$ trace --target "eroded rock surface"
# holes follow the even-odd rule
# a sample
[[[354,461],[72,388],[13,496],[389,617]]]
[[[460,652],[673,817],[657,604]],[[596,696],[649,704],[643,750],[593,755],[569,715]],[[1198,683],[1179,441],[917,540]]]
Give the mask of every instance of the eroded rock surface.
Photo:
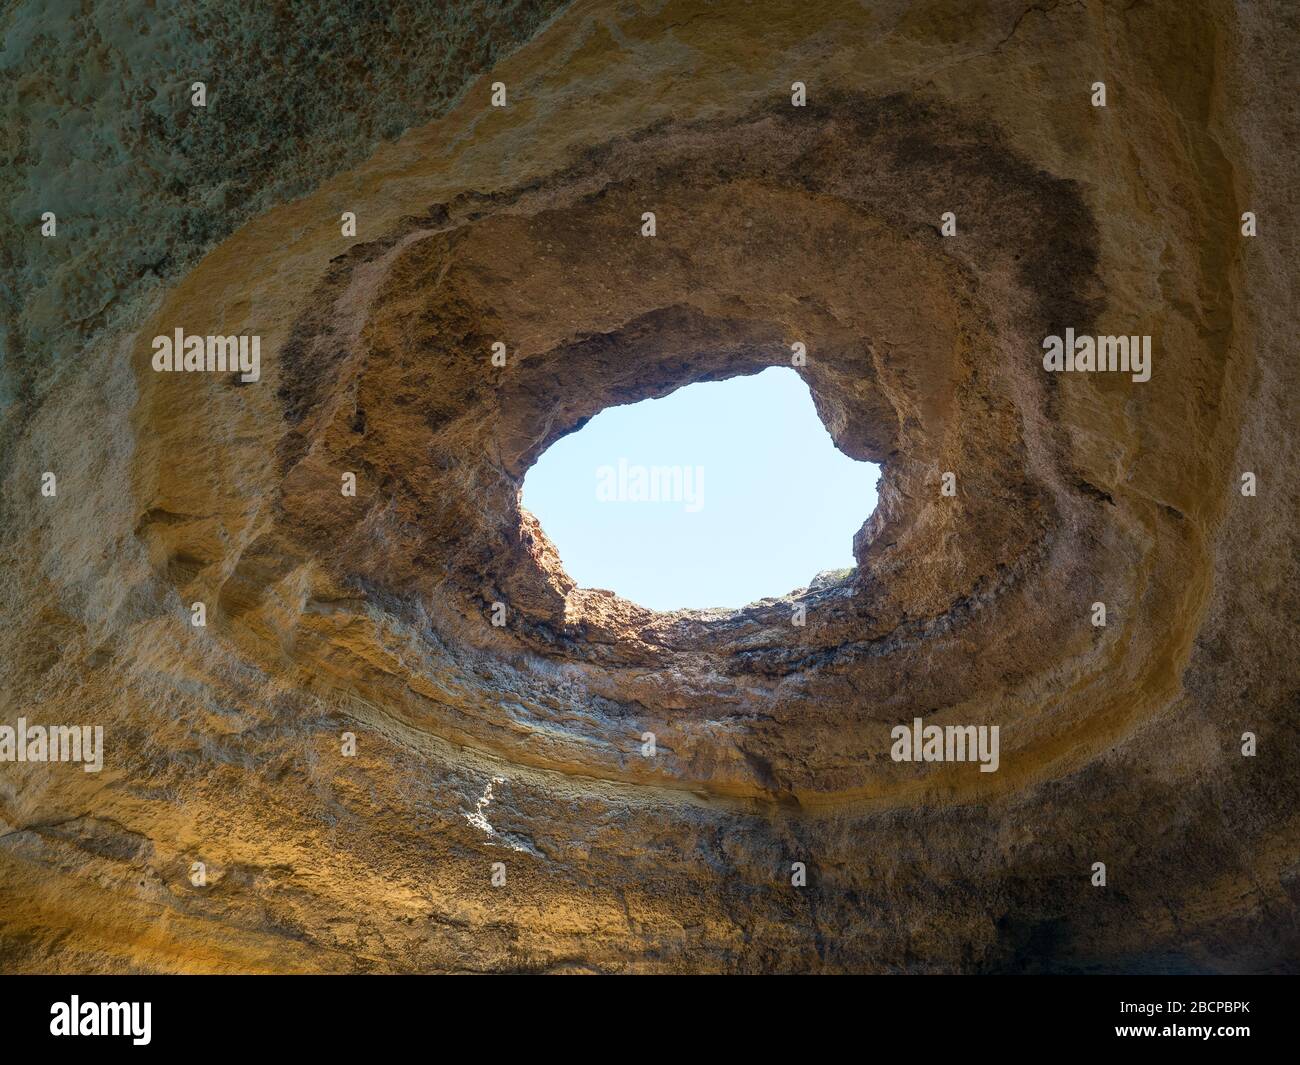
[[[0,961],[16,970],[787,971],[1272,970],[1296,966],[1300,791],[1294,291],[1295,16],[1280,5],[984,4],[576,3],[467,89],[457,106],[305,196],[263,212],[78,352],[54,388],[16,388],[5,474],[4,719],[105,725],[105,767],[0,764]],[[517,502],[524,473],[548,445],[605,407],[787,363],[793,341],[808,345],[803,375],[840,449],[882,465],[881,505],[855,539],[856,570],[739,611],[658,613],[571,582],[544,531]],[[1064,331],[1153,337],[1152,377],[1044,373],[1041,341]],[[914,720],[1000,727],[1000,767],[892,761],[890,729]],[[151,339],[186,333],[262,336],[263,377],[153,372]],[[508,107],[489,107],[489,82],[508,85]],[[59,471],[58,497],[40,497],[44,470]],[[807,107],[791,107],[791,81],[807,83]],[[358,236],[340,237],[341,212],[356,213]]]

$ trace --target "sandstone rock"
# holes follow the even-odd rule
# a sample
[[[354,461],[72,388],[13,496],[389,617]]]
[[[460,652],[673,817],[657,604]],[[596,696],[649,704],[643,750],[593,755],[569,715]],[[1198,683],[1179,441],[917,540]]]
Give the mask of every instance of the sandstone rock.
[[[361,160],[354,147],[447,98],[402,74],[421,47],[399,31],[362,39],[336,77],[365,90],[354,141],[300,103],[250,95],[245,126],[215,108],[188,122],[255,151],[287,120],[301,149],[293,176],[257,168],[196,236],[162,208],[132,213],[151,185],[128,176],[85,209],[176,263],[151,296],[134,254],[110,267],[109,243],[91,243],[55,301],[28,271],[5,439],[3,653],[9,672],[3,720],[103,724],[106,767],[0,764],[0,962],[7,971],[765,971],[1284,970],[1297,965],[1298,725],[1294,269],[1295,17],[1282,4],[1086,5],[673,2],[642,6],[590,0],[541,25],[542,6],[508,22],[528,43],[475,79],[447,112]],[[607,406],[786,363],[798,339],[818,411],[842,451],[882,464],[881,504],[854,541],[857,568],[739,611],[656,612],[573,583],[518,489],[544,448]],[[262,379],[151,370],[151,339],[179,327],[194,335],[261,335]],[[1065,331],[1154,337],[1153,376],[1044,373],[1041,340]],[[1000,768],[891,760],[890,729],[914,720],[1000,727]],[[72,96],[56,79],[33,92],[57,113]],[[112,80],[125,102],[146,93],[132,66]],[[46,343],[75,341],[40,382]],[[305,70],[289,57],[283,74],[294,102]],[[185,155],[180,133],[162,131],[159,148]],[[197,30],[175,46],[198,57],[206,38]],[[493,81],[510,87],[506,109],[488,104]],[[58,471],[58,496],[39,495],[45,470]],[[340,236],[341,212],[356,213],[358,237]],[[1245,210],[1261,219],[1258,238],[1239,232]],[[791,81],[807,83],[807,106],[791,107]],[[656,212],[656,237],[638,235],[643,211]]]

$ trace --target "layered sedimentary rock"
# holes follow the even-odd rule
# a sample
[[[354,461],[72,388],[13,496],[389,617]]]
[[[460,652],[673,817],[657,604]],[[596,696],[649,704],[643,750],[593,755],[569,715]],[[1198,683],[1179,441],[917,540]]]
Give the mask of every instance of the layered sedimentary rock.
[[[104,766],[0,765],[0,955],[8,969],[235,971],[930,971],[1287,969],[1297,958],[1297,519],[1291,242],[1296,28],[1281,6],[926,4],[582,4],[576,3],[466,90],[458,105],[305,196],[261,213],[73,357],[56,386],[13,408],[5,474],[5,719],[104,725]],[[796,342],[819,413],[843,452],[882,464],[881,504],[855,539],[853,572],[738,611],[658,613],[571,581],[543,529],[518,504],[523,475],[546,447],[605,407],[788,363]],[[1045,373],[1042,340],[1068,331],[1153,338],[1150,381],[1121,373]],[[999,728],[999,766],[893,760],[891,731],[915,721]],[[156,371],[154,337],[260,336],[261,374]]]

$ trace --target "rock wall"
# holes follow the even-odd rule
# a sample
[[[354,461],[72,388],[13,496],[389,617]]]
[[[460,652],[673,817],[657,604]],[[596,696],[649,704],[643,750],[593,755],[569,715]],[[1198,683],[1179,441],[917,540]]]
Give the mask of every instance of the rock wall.
[[[541,7],[505,20],[528,43],[469,82],[453,107],[410,72],[464,61],[404,33],[353,34],[318,123],[301,95],[314,67],[289,53],[266,94],[242,90],[247,123],[217,105],[184,117],[186,136],[268,153],[258,168],[176,179],[188,213],[206,189],[241,188],[235,202],[209,201],[199,234],[160,207],[127,219],[122,200],[96,195],[87,216],[171,257],[178,269],[148,290],[135,255],[106,268],[104,244],[58,287],[112,309],[80,320],[43,288],[24,278],[4,464],[3,722],[102,724],[105,767],[0,762],[0,962],[7,971],[1274,971],[1298,966],[1298,599],[1294,221],[1296,15],[1281,4],[737,3],[577,1],[541,29]],[[808,346],[803,375],[839,448],[883,465],[879,510],[864,517],[851,574],[736,611],[655,612],[571,582],[545,533],[517,501],[524,473],[548,445],[605,407],[787,363],[793,342]],[[1042,340],[1065,332],[1153,338],[1150,381],[1119,373],[1045,373]],[[893,760],[891,730],[915,720],[1000,728],[999,766]],[[261,376],[154,371],[154,337],[260,335]],[[446,110],[357,162],[388,122]],[[174,46],[197,58],[218,44],[200,24]],[[38,355],[39,337],[84,334],[84,345]],[[358,99],[355,129],[334,100]]]

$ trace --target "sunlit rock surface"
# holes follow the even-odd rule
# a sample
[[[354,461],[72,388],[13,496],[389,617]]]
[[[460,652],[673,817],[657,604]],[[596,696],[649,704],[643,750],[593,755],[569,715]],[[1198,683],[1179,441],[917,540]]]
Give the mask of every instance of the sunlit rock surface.
[[[576,3],[560,12],[520,5],[471,33],[519,49],[487,69],[395,22],[348,45],[355,62],[285,58],[233,116],[219,105],[173,116],[147,138],[178,204],[156,204],[142,154],[113,181],[30,147],[7,172],[26,237],[5,262],[10,277],[0,650],[7,672],[1,722],[102,724],[105,768],[0,763],[0,964],[8,971],[1258,971],[1296,966],[1300,786],[1294,216],[1296,17],[1284,4],[1083,5]],[[880,508],[854,541],[858,568],[742,611],[659,613],[572,583],[542,528],[517,503],[524,472],[549,444],[606,406],[786,363],[797,340],[820,415],[846,454],[883,464]],[[7,107],[56,119],[75,110],[96,145],[165,87],[145,65],[92,62],[115,106],[86,115],[67,65],[36,77],[38,38],[23,53],[6,37]],[[1153,337],[1153,376],[1044,373],[1042,338],[1064,332]],[[914,720],[1000,726],[1000,765],[893,762],[889,730]],[[262,377],[152,371],[152,338],[174,332],[261,336]],[[233,40],[203,20],[171,33],[173,96]],[[37,231],[47,186],[69,195],[55,241]],[[250,24],[255,49],[306,31]],[[363,159],[376,138],[440,114]],[[57,497],[39,494],[43,471],[58,473]]]

